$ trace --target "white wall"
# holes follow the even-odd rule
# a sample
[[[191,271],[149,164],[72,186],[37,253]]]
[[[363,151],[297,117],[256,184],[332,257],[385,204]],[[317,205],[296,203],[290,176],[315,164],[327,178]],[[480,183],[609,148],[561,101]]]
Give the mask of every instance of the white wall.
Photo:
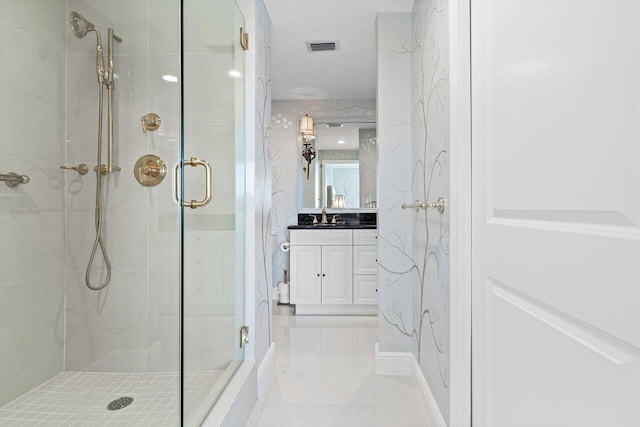
[[[416,178],[412,187],[413,199],[431,202],[442,196],[450,201],[449,125],[450,121],[449,92],[449,47],[448,4],[447,0],[417,0],[412,13],[412,75],[413,79],[412,124],[413,167]],[[424,320],[416,326],[418,340],[414,341],[413,351],[445,422],[449,421],[449,387],[450,343],[449,284],[450,280],[449,264],[450,202],[442,215],[433,208],[415,215],[414,236],[412,251],[412,259],[419,260],[417,274],[412,275],[414,315],[416,319],[424,312]]]
[[[411,288],[413,269],[416,263],[411,255],[413,225],[410,211],[401,210],[401,203],[412,203],[413,154],[411,143],[411,54],[408,50],[411,42],[411,16],[407,14],[379,14],[377,20],[378,48],[378,85],[377,89],[379,170],[378,183],[379,285],[378,289],[379,305],[379,349],[383,352],[410,352],[415,334],[413,306]]]
[[[254,40],[256,56],[255,103],[255,188],[256,199],[255,208],[256,225],[255,230],[256,245],[255,249],[256,271],[255,279],[256,293],[256,325],[255,348],[256,359],[261,362],[271,346],[272,334],[271,318],[272,312],[271,290],[272,286],[272,264],[271,259],[273,240],[271,233],[272,225],[272,200],[271,173],[272,167],[270,154],[271,146],[271,21],[267,10],[262,0],[257,0],[255,4],[256,10],[255,20],[256,24]]]
[[[301,157],[302,147],[302,142],[298,132],[298,124],[300,117],[308,114],[316,119],[331,118],[374,118],[376,114],[375,100],[371,99],[363,100],[302,100],[296,101],[274,100],[272,108],[271,127],[272,200],[272,213],[273,217],[272,228],[276,233],[273,249],[273,285],[284,279],[284,270],[289,271],[289,254],[281,252],[279,248],[281,244],[289,239],[287,226],[297,224],[298,202],[298,183],[301,178],[303,162],[306,167],[306,161]],[[312,163],[317,164],[317,158]]]
[[[64,161],[65,64],[66,0],[52,0],[34,8],[27,2],[5,2],[0,7],[0,127],[4,131],[0,143],[0,174],[11,172],[28,175],[32,181],[13,189],[0,182],[0,313],[0,407],[63,370],[64,270],[64,173],[58,168]]]
[[[379,349],[384,352],[412,352],[428,384],[443,419],[447,422],[449,418],[449,336],[449,206],[442,215],[435,209],[422,210],[400,209],[401,203],[432,202],[441,196],[449,200],[449,114],[448,25],[447,1],[442,0],[417,0],[411,14],[379,14],[378,19],[378,133],[380,156],[379,192],[380,286]]]

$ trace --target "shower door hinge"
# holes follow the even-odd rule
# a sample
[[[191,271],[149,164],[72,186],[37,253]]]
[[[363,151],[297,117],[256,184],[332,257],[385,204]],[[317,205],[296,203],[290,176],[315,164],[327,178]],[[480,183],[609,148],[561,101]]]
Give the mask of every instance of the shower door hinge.
[[[243,28],[241,26],[240,31],[240,44],[244,51],[249,49],[249,34],[244,32]]]
[[[249,344],[249,327],[247,326],[242,326],[240,330],[240,347],[243,348],[245,344]]]

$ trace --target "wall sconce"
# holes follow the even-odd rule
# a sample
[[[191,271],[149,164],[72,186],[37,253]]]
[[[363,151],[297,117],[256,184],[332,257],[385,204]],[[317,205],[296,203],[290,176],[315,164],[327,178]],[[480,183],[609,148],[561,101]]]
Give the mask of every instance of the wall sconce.
[[[332,208],[346,208],[344,195],[336,195],[334,201]]]
[[[315,133],[314,132],[314,119],[307,114],[305,116],[300,119],[300,131],[302,135]]]
[[[310,168],[311,161],[316,157],[316,152],[311,142],[315,139],[315,131],[316,129],[313,118],[307,114],[300,119],[300,130],[302,137],[304,147],[302,153],[302,157],[307,161],[307,165],[306,170],[307,180],[309,180]]]

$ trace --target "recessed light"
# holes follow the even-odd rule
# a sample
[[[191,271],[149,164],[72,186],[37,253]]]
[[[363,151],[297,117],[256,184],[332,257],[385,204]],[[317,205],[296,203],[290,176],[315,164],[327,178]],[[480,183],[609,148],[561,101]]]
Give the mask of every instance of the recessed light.
[[[172,75],[167,74],[162,76],[162,79],[168,82],[169,82],[173,83],[178,82],[178,77],[173,75]]]
[[[338,140],[337,143],[340,144],[345,144],[345,141],[343,140]]]
[[[235,78],[240,78],[242,75],[239,71],[235,70],[230,70],[228,73],[229,76]]]

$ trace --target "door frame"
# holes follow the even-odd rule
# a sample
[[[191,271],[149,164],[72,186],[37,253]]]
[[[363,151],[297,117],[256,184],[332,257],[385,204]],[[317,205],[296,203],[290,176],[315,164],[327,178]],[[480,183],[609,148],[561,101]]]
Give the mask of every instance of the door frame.
[[[471,411],[472,291],[472,235],[471,126],[472,122],[471,111],[471,0],[449,0],[449,45],[450,125],[450,237],[451,253],[450,262],[450,427],[468,427],[472,425]]]

